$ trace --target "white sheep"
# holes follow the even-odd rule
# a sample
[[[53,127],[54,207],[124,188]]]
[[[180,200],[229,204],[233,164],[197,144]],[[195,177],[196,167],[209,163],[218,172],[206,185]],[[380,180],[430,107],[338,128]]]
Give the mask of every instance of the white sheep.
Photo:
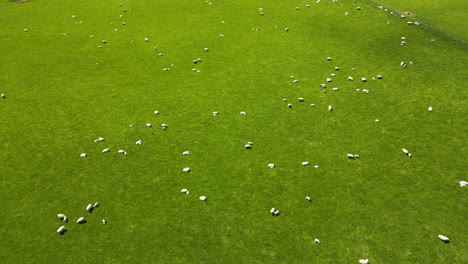
[[[163,123],[164,124],[159,125],[163,128],[161,129],[167,129],[168,125]]]
[[[274,208],[272,208],[270,211],[271,215],[272,214],[277,210]]]
[[[329,105],[328,108],[329,111],[332,111],[333,109],[331,105]]]
[[[152,124],[150,123],[146,123],[147,128],[148,127],[152,127]]]
[[[429,113],[430,112],[434,111],[433,110],[433,109],[430,105],[428,108]]]
[[[462,187],[468,186],[468,182],[466,181],[460,181],[459,183],[461,188]]]
[[[330,78],[326,78],[327,83],[328,82],[332,82],[332,79]]]
[[[308,196],[307,196],[304,198],[308,201],[311,201],[311,198]]]
[[[82,158],[84,158],[88,155],[85,153],[81,153],[80,156]]]
[[[315,107],[315,104],[310,104],[311,107]]]
[[[361,264],[368,264],[369,263],[368,259],[360,259],[359,262]]]
[[[187,193],[188,191],[188,189],[184,188],[185,189],[181,189],[182,194],[183,193]]]
[[[320,168],[320,166],[318,165],[314,165],[314,168]]]
[[[355,158],[360,158],[360,156],[356,154],[354,154],[354,158],[357,159]]]
[[[300,164],[303,166],[307,166],[311,163],[307,162],[309,161],[305,161]]]
[[[118,152],[118,154],[122,154],[126,155],[128,153],[124,150],[118,150],[117,154]]]
[[[383,79],[383,76],[381,75],[377,75],[378,80],[379,79]]]
[[[350,159],[354,159],[354,155],[352,154],[347,154],[347,157]]]
[[[92,204],[88,204],[86,208],[87,211],[90,212],[93,210],[93,205]]]
[[[321,243],[319,239],[314,239],[314,242],[318,244],[322,244]]]
[[[361,80],[361,81],[366,82],[367,82],[367,78],[362,77]]]
[[[348,76],[348,80],[353,81],[353,77],[352,76]]]
[[[144,38],[145,43],[146,42],[149,42],[150,41],[149,38]]]
[[[406,155],[409,153],[407,149],[403,148],[400,150]]]
[[[275,168],[275,164],[271,163],[267,165],[269,168]]]
[[[154,111],[154,114],[159,114],[159,111]]]
[[[77,219],[77,223],[81,224],[79,223],[85,223],[86,221],[84,217],[81,217]]]
[[[190,168],[188,167],[184,168],[183,167],[183,172],[189,172],[190,170]]]
[[[241,115],[246,115],[246,112],[245,111],[241,111],[240,114]]]
[[[105,219],[102,219],[102,223],[105,225],[107,223]]]
[[[293,83],[297,83],[299,81],[297,79],[292,81]]]
[[[369,93],[369,90],[367,89],[362,89],[362,92],[367,93]]]
[[[207,197],[205,196],[201,196],[200,195],[199,200],[204,201],[208,200],[207,199]]]
[[[135,144],[140,145],[142,144],[142,140],[137,140]]]
[[[6,95],[2,93],[1,96],[2,98],[6,98]]]
[[[275,210],[273,213],[274,216],[278,216],[280,214],[279,210]]]
[[[378,119],[373,120],[376,122],[380,122],[380,120]]]
[[[443,235],[438,235],[438,238],[443,241],[445,242],[449,242],[449,238]]]
[[[321,84],[321,86],[320,84],[321,88],[326,88],[327,87],[326,84]]]
[[[332,61],[332,58],[331,57],[327,57],[328,62],[329,61]]]
[[[110,149],[108,148],[104,149],[103,148],[102,152],[105,153],[110,151]]]
[[[304,102],[304,98],[300,97],[298,99],[299,102]]]
[[[338,71],[339,70],[341,69],[338,67],[333,68]]]
[[[330,75],[331,77],[335,77],[337,75],[335,73],[331,73]]]
[[[62,220],[66,218],[67,217],[63,214],[58,214],[57,217]]]
[[[253,147],[249,144],[245,144],[244,146],[246,149],[250,149]]]
[[[291,108],[293,107],[292,104],[288,103],[288,107]]]
[[[66,230],[65,227],[66,226],[62,226],[57,229],[57,233],[61,234],[62,233]]]
[[[189,151],[185,151],[181,154],[186,155],[190,155],[190,152]]]
[[[212,116],[216,116],[220,113],[216,112],[211,113],[214,115]]]
[[[337,87],[331,89],[334,91],[338,91],[339,89],[340,88],[335,88]]]
[[[208,52],[210,50],[208,48],[204,48],[204,51]]]
[[[96,203],[92,206],[95,208],[99,207],[101,205],[97,202],[94,202]]]

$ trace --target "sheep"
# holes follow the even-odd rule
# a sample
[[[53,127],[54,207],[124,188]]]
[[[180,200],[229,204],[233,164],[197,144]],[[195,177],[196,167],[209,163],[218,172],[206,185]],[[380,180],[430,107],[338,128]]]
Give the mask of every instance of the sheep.
[[[204,48],[204,51],[208,52],[210,50],[208,48]]]
[[[414,22],[414,25],[419,26],[420,24],[420,22]]]
[[[168,125],[163,123],[164,124],[159,125],[163,128],[161,129],[165,129],[163,130],[167,129]]]
[[[110,149],[108,148],[102,150],[103,153],[110,152]]]
[[[333,109],[331,105],[329,105],[328,108],[329,111],[333,111]]]
[[[298,99],[299,102],[304,102],[304,98],[300,97]]]
[[[303,166],[307,166],[311,163],[307,162],[309,161],[305,161],[300,164]]]
[[[438,238],[444,242],[447,243],[449,242],[449,238],[443,235],[438,235]]]
[[[377,79],[383,79],[383,76],[381,75],[377,75]]]
[[[275,168],[275,164],[271,163],[267,165],[269,166],[267,167],[271,168]]]
[[[105,44],[108,42],[106,40],[102,40],[102,43]]]
[[[94,208],[92,204],[88,204],[86,208],[86,209],[88,212],[92,212],[93,208]]]
[[[308,4],[305,6],[308,8],[310,8],[310,5]]]
[[[80,156],[82,158],[84,158],[88,155],[85,153],[81,153]]]
[[[314,238],[314,242],[318,244],[321,244],[320,240],[316,238],[315,240]]]
[[[163,56],[163,53],[158,53],[158,56]]]
[[[297,79],[292,81],[293,83],[297,83],[299,81]]]
[[[327,57],[328,62],[329,61],[332,61],[332,58],[331,57]]]
[[[291,108],[293,107],[292,104],[288,103],[288,107]]]
[[[361,10],[361,7],[358,7],[355,9],[360,10]]]
[[[126,22],[122,22],[122,25],[126,25]]]
[[[57,229],[57,233],[61,234],[66,230],[65,227],[66,226],[62,226]]]
[[[190,155],[190,152],[189,151],[185,151],[181,154],[186,155]]]
[[[254,144],[251,142],[247,142],[247,144],[252,145]]]
[[[317,165],[314,165],[314,168],[319,168],[321,166]]]
[[[28,32],[28,29],[24,29],[24,32]]]
[[[148,127],[152,127],[152,124],[150,123],[146,123],[147,128]]]
[[[353,81],[353,77],[352,76],[348,76],[348,80],[351,81]]]
[[[369,90],[367,89],[362,89],[362,92],[367,93],[369,93]]]
[[[105,219],[102,219],[102,222],[105,226],[106,224],[107,223]]]
[[[367,78],[362,77],[361,80],[363,82],[367,82]]]
[[[214,115],[212,116],[216,116],[220,113],[216,112],[211,113]]]
[[[356,154],[354,154],[354,158],[357,159],[355,158],[360,158],[360,156]]]
[[[413,156],[411,155],[413,154],[409,153],[406,155],[411,158]]]
[[[219,34],[219,37],[224,37],[224,34]],[[260,14],[263,15],[263,13]]]
[[[326,88],[327,87],[326,84],[321,84],[321,86],[320,84],[321,88]]]
[[[414,23],[410,21],[407,22],[408,25],[412,25]]]
[[[159,114],[161,112],[157,111],[154,111],[154,114]]]
[[[62,220],[66,218],[67,217],[63,214],[58,214],[57,217]]]
[[[271,215],[272,214],[277,210],[274,208],[272,208],[270,211]]]
[[[354,155],[352,154],[347,154],[347,157],[350,159],[354,159]]]
[[[429,113],[430,112],[434,111],[433,110],[433,109],[430,105],[428,108]]]
[[[283,102],[287,102],[287,99],[285,98],[284,97]]]
[[[145,43],[146,42],[149,42],[150,41],[149,38],[144,38]]]
[[[408,66],[403,62],[402,63],[401,61],[400,66],[404,68]]]
[[[201,196],[200,195],[199,200],[204,201],[208,200],[207,199],[207,197],[205,196]]]
[[[1,96],[2,98],[6,98],[6,95],[2,93]]]
[[[184,168],[183,167],[183,172],[190,172],[190,168],[188,167]]]
[[[296,7],[296,10],[300,10],[300,8],[298,7]]]
[[[241,111],[240,114],[241,115],[246,115],[246,112],[245,111]]]
[[[332,82],[332,79],[330,78],[326,78],[327,83],[328,82]]]
[[[250,149],[253,147],[249,144],[245,144],[244,146],[246,149]]]
[[[400,150],[406,155],[409,153],[407,149],[403,148]]]
[[[315,107],[315,104],[310,104],[311,107]]]
[[[338,67],[333,68],[338,71],[341,69]]]
[[[281,215],[280,214],[279,210],[275,210],[277,211],[274,211],[272,215],[277,216]]]
[[[368,264],[369,263],[368,259],[360,259],[359,262],[361,264]]]
[[[289,28],[285,28],[285,31],[289,31]]]
[[[331,73],[330,75],[331,77],[335,77],[337,75],[335,73]]]
[[[137,146],[138,145],[141,145],[142,144],[142,140],[140,140],[136,141]]]
[[[381,121],[378,119],[373,120],[378,123],[379,122]]]
[[[312,199],[308,196],[306,196],[305,199],[306,200],[310,202],[311,200]]]
[[[468,186],[468,182],[466,181],[460,181],[459,183],[461,188],[462,187]]]
[[[407,45],[408,44],[404,41],[401,41],[400,45],[403,46]]]
[[[184,188],[185,189],[181,189],[182,194],[183,193],[187,193],[188,191],[188,189]]]
[[[77,223],[79,224],[84,223],[86,223],[86,221],[84,217],[81,217],[77,219]]]
[[[339,89],[340,88],[335,88],[337,87],[331,89],[334,91],[338,91]]]
[[[117,154],[118,152],[118,154],[122,154],[126,155],[128,153],[124,150],[118,150]]]
[[[97,202],[94,202],[96,203],[92,206],[95,208],[99,207],[101,205]]]

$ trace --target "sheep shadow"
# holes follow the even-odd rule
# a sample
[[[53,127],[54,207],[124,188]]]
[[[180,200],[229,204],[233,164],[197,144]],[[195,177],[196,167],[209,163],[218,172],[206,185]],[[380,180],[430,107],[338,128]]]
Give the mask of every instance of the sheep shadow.
[[[61,236],[65,234],[65,233],[69,230],[65,229],[63,231],[58,234],[61,235]]]

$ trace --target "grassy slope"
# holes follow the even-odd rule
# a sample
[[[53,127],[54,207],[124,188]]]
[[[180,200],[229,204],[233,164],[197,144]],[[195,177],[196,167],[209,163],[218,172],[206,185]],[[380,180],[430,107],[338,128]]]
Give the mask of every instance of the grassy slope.
[[[409,11],[414,14],[408,17],[409,20],[420,20],[427,27],[433,27],[465,43],[468,39],[468,31],[466,30],[468,23],[466,16],[466,12],[468,11],[468,6],[464,0],[445,0],[431,1],[419,0],[415,1],[393,0],[377,0],[376,2],[400,12]]]
[[[463,89],[467,50],[456,43],[443,40],[430,42],[434,35],[362,3],[363,11],[355,12],[355,4],[326,2],[306,9],[303,1],[215,2],[211,7],[202,1],[125,1],[123,6],[132,12],[122,13],[118,3],[60,2],[35,1],[26,4],[4,3],[0,10],[2,42],[1,89],[9,97],[1,101],[0,152],[3,168],[0,187],[5,203],[1,206],[6,215],[0,219],[0,257],[8,262],[54,262],[261,263],[351,263],[366,256],[376,263],[459,263],[467,261],[466,190],[458,187],[466,165],[466,93]],[[60,237],[53,231],[61,224],[54,216],[60,212],[70,215],[72,221],[83,214],[90,219],[86,225],[67,224],[68,232]],[[342,67],[332,83],[341,91],[323,94],[319,86],[335,67]],[[381,73],[385,79],[366,83],[346,81],[347,75],[371,77]],[[99,153],[105,147],[128,150],[127,156]],[[86,203],[98,201],[103,205],[89,216],[84,210]],[[202,57],[201,73],[192,72],[192,59]],[[274,219],[266,213],[272,207],[278,207],[284,214]],[[450,236],[452,243],[443,245],[435,236],[440,233]],[[344,157],[348,152],[361,154],[361,160],[351,161]],[[305,160],[321,165],[320,169],[299,166]],[[415,157],[409,160],[398,150],[407,147]],[[248,141],[254,141],[254,149],[248,152],[241,147]],[[408,46],[399,47],[400,36],[407,36]],[[370,88],[370,94],[356,93],[355,88]],[[196,199],[200,195],[208,195],[209,201],[203,204]],[[188,197],[177,192],[183,187],[192,191]],[[400,61],[414,61],[405,69],[398,66]],[[160,123],[170,124],[167,132],[157,128]],[[102,135],[107,141],[97,144],[91,141]],[[295,108],[288,109],[282,98],[288,98]],[[302,199],[308,194],[315,200],[310,205]],[[265,166],[271,161],[278,166],[273,171]],[[258,16],[258,7],[264,7],[265,17]],[[82,151],[90,155],[85,160],[77,157]],[[188,175],[181,172],[187,165],[193,169]],[[295,75],[300,81],[293,85],[289,75]],[[318,247],[312,242],[317,237],[324,243]],[[179,153],[189,149],[193,155],[186,157]],[[307,100],[301,105],[294,100],[301,96]],[[102,38],[110,42],[99,50]],[[150,129],[143,126],[150,121],[156,126]],[[109,225],[100,224],[100,218],[107,218]],[[436,110],[431,113],[425,111],[430,104]],[[326,56],[333,56],[334,62],[326,62]],[[330,103],[336,111],[325,111]],[[133,145],[141,137],[143,146]],[[215,119],[211,111],[220,111]]]

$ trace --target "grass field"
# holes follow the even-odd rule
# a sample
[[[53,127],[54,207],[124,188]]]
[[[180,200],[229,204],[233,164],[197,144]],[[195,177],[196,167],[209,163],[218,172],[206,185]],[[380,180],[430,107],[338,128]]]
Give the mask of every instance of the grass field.
[[[0,224],[0,258],[3,263],[353,263],[368,258],[371,263],[468,263],[467,190],[457,183],[467,179],[467,150],[466,33],[450,31],[444,24],[466,22],[466,17],[447,10],[447,20],[438,20],[430,5],[410,3],[422,26],[408,26],[405,20],[385,12],[369,1],[247,1],[162,0],[118,1],[34,1],[23,3],[0,1],[0,91],[7,98],[0,98],[0,193],[2,198]],[[401,1],[387,1],[388,9],[407,10]],[[87,203],[101,203],[91,214],[85,211]],[[61,212],[71,219],[65,224],[56,217]],[[269,214],[272,206],[282,211],[277,218]],[[64,224],[68,231],[60,236],[55,230]],[[438,234],[450,237],[450,244],[438,240]],[[333,79],[326,89],[319,87],[329,77]],[[400,148],[407,148],[414,157],[405,157]],[[359,154],[360,159],[349,160],[346,153]],[[89,221],[83,225],[75,222],[82,215]],[[191,190],[188,196],[180,192],[183,187]],[[206,202],[198,201],[201,194],[208,197]],[[127,155],[117,154],[118,149],[127,150]],[[253,149],[243,148],[251,140]],[[408,45],[399,46],[403,36]],[[111,148],[111,153],[102,153],[103,148]],[[302,161],[310,161],[310,166],[301,166]],[[163,122],[169,126],[167,130],[160,129]],[[102,136],[106,141],[92,142]],[[403,60],[409,67],[399,67]],[[384,79],[371,80],[379,74]]]

